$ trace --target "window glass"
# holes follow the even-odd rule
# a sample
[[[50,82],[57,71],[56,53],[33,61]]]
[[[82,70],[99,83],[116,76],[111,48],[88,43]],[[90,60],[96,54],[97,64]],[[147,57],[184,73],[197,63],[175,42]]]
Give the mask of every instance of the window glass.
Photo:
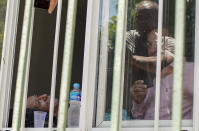
[[[157,42],[158,16],[158,0],[149,1],[147,0],[128,0],[127,26],[125,48],[126,46],[124,82],[122,120],[154,120],[155,97],[156,69]],[[103,121],[110,121],[111,111],[112,88],[113,76],[114,51],[115,43],[115,38],[117,19],[117,9],[118,5],[116,0],[110,0],[107,2],[109,9],[108,8],[109,13],[103,13],[107,6],[104,4],[105,0],[102,0],[101,13],[102,14],[100,26],[100,39],[99,70],[98,91],[99,93],[97,105],[101,105],[97,109],[97,124],[101,119],[103,113]],[[173,76],[174,47],[175,45],[174,33],[175,13],[175,1],[171,0],[164,1],[163,12],[162,45],[161,53],[162,59],[161,65],[160,104],[160,120],[170,120],[172,112],[172,98]],[[194,25],[195,19],[195,0],[188,0],[186,3],[186,7],[185,54],[184,72],[183,105],[183,119],[192,119],[193,97],[193,74],[194,70],[193,66],[194,50],[194,36],[195,29]],[[107,20],[106,15],[108,15],[108,32],[107,39],[104,35],[106,34],[105,29]],[[103,62],[104,55],[108,58]],[[107,47],[107,50],[104,50],[104,43]],[[107,65],[103,66],[107,69],[103,69],[102,64],[103,63]],[[100,72],[107,73],[104,75]],[[101,95],[106,92],[105,96]],[[105,84],[101,84],[103,81]]]
[[[31,55],[28,86],[27,101],[26,110],[25,127],[30,128],[34,128],[34,112],[39,111],[46,112],[45,117],[44,128],[48,127],[49,118],[51,85],[52,77],[53,56],[54,48],[54,43],[56,23],[56,15],[57,11],[55,10],[52,14],[48,14],[47,10],[35,8],[33,28]],[[86,19],[87,4],[87,0],[85,1],[78,2],[77,7],[77,13],[74,43],[73,60],[71,74],[71,91],[73,87],[73,83],[80,83],[80,90],[82,87],[81,80],[82,82],[84,48]],[[56,82],[55,96],[54,107],[53,121],[52,126],[55,127],[57,126],[57,121],[58,105],[60,90],[62,69],[63,55],[65,35],[65,31],[67,11],[67,7],[68,1],[63,1],[62,6],[61,22],[58,54]],[[20,3],[18,25],[16,44],[15,59],[15,63],[13,75],[11,96],[10,101],[10,106],[8,123],[8,127],[11,127],[12,123],[13,110],[14,106],[15,93],[18,64],[19,55],[20,49],[20,43],[22,27],[25,2],[25,0],[22,0]],[[79,119],[78,111],[79,107],[77,107],[75,111],[78,112],[74,115],[69,115],[73,118]],[[66,125],[76,127],[78,122],[71,123],[74,125]]]

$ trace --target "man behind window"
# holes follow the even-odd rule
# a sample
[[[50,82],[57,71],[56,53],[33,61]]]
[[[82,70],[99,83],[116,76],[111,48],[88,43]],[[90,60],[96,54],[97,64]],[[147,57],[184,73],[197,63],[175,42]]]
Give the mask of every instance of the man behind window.
[[[36,95],[28,97],[27,100],[26,112],[25,127],[34,127],[34,111],[42,111],[47,112],[47,115],[45,121],[44,127],[48,127],[49,112],[50,106],[50,96],[46,95],[48,94],[42,94],[44,95],[36,96]],[[53,126],[54,128],[57,124],[57,120],[58,108],[58,99],[55,99],[54,104],[54,111]],[[10,109],[9,119],[8,126],[9,127],[11,127],[12,123],[12,117],[13,109]]]

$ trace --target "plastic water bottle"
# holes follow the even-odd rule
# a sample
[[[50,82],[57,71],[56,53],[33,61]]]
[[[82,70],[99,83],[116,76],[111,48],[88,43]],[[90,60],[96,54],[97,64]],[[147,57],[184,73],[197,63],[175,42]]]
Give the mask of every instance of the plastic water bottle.
[[[69,100],[70,106],[68,110],[68,127],[78,127],[79,125],[79,117],[80,111],[81,99],[80,84],[78,83],[74,83],[73,86],[73,90],[71,90]]]

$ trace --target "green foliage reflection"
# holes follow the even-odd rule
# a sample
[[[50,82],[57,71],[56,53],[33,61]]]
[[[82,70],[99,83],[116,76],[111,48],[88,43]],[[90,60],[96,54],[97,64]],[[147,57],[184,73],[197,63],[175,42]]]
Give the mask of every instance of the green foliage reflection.
[[[3,38],[4,32],[4,27],[5,21],[6,7],[7,0],[0,0],[0,57],[1,59],[2,51]]]

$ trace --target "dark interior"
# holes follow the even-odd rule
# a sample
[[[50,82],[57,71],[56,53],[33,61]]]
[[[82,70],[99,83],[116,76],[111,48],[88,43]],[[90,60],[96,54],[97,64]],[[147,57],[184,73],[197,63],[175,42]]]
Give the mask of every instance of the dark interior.
[[[56,9],[50,16],[47,12],[47,10],[35,8],[35,12],[34,23],[32,43],[32,47],[30,67],[29,78],[28,92],[28,96],[46,94],[50,95],[51,84],[52,66],[53,61],[54,39],[55,35],[56,17]],[[71,86],[73,82],[77,82],[81,84],[82,80],[83,64],[84,48],[85,30],[86,18],[87,4],[87,0],[78,1],[76,21],[75,35],[73,56],[72,69]],[[65,27],[67,12],[67,2],[69,1],[63,0],[62,12],[59,43],[59,49],[57,69],[56,92],[56,98],[59,98],[59,91],[61,79],[62,62],[63,56],[63,52],[65,32]],[[24,8],[24,4],[25,0],[22,0],[20,6],[19,20],[18,24],[17,37],[15,61],[12,87],[11,102],[11,108],[13,107],[15,87],[16,87],[16,79],[19,53],[21,34],[23,19]]]

